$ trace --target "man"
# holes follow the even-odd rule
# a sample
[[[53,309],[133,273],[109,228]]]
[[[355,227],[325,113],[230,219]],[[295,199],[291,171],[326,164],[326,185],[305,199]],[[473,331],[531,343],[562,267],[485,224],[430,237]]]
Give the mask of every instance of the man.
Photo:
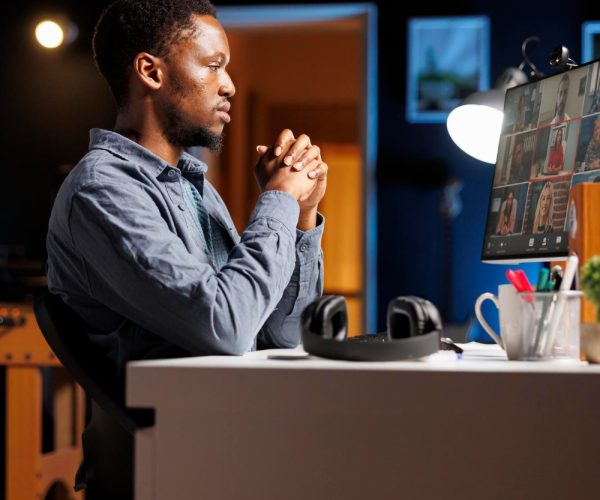
[[[570,83],[570,78],[568,73],[564,73],[559,83],[556,103],[554,116],[550,124],[554,124],[565,121],[570,119],[569,115],[566,112],[566,106],[568,95]]]
[[[241,354],[253,348],[256,337],[266,346],[291,347],[299,342],[298,318],[304,306],[319,295],[321,286],[320,240],[324,223],[315,210],[325,191],[327,167],[306,135],[295,140],[290,131],[284,131],[273,148],[259,147],[262,156],[255,170],[262,193],[244,233],[238,237],[224,204],[212,186],[203,178],[207,166],[183,151],[185,147],[199,145],[218,150],[235,88],[225,68],[230,60],[227,38],[208,0],[148,0],[144,1],[120,0],[109,7],[97,25],[94,41],[95,58],[117,101],[118,111],[114,132],[92,129],[90,150],[61,187],[51,217],[48,236],[48,270],[50,291],[61,294],[68,304],[101,333],[117,368],[122,369],[127,360],[178,354]]]
[[[583,162],[583,169],[580,168],[580,171],[586,171],[600,168],[600,116],[594,119],[594,128],[592,137],[588,144]]]
[[[304,308],[322,293],[322,261],[320,245],[324,222],[316,209],[326,190],[327,165],[306,134],[295,138],[291,131],[283,130],[272,147],[258,146],[260,157],[255,172],[262,192],[244,232],[238,235],[223,201],[204,176],[207,166],[183,150],[199,144],[218,152],[235,88],[226,70],[230,57],[227,37],[209,0],[116,0],[101,16],[94,35],[94,56],[117,101],[118,109],[114,131],[92,129],[89,151],[69,175],[58,193],[50,220],[47,240],[49,289],[58,294],[90,325],[90,339],[104,348],[120,374],[127,361],[135,359],[214,354],[240,354],[259,347],[291,347],[299,344],[299,317]],[[85,471],[79,471],[79,488],[86,482]]]

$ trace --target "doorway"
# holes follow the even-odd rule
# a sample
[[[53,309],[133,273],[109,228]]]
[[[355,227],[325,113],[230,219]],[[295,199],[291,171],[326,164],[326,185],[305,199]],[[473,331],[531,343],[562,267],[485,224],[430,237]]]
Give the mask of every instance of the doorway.
[[[319,209],[326,217],[326,228],[322,242],[325,274],[324,293],[344,295],[349,303],[349,335],[374,331],[376,323],[376,221],[375,178],[377,89],[376,68],[376,6],[369,4],[336,5],[219,7],[218,18],[227,31],[232,56],[229,71],[236,85],[236,94],[232,100],[232,121],[226,130],[227,137],[222,154],[216,158],[208,154],[203,158],[210,165],[209,178],[226,202],[239,232],[243,230],[259,194],[253,175],[257,144],[271,144],[282,129],[289,128],[297,135],[305,132],[322,150],[322,156],[329,166],[328,189]]]

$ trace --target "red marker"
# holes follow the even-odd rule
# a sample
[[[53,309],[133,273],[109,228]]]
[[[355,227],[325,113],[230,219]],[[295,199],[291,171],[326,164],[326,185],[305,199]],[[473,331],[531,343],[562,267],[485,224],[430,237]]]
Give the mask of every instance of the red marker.
[[[519,293],[524,291],[521,281],[515,272],[515,271],[509,269],[509,270],[506,271],[506,276],[509,281],[515,288]]]
[[[526,292],[530,293],[533,292],[533,289],[527,278],[525,274],[522,270],[512,271],[514,270],[506,270],[506,276],[510,283],[514,286],[518,293]],[[523,295],[523,299],[530,303],[533,302],[533,296],[529,295]]]
[[[523,270],[516,270],[515,273],[519,278],[523,288],[524,293],[525,292],[533,292],[534,290],[532,286],[528,280]]]

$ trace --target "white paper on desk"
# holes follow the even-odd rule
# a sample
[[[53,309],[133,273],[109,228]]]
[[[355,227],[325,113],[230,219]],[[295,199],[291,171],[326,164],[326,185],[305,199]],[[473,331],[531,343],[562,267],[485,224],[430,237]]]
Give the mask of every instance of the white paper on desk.
[[[458,344],[463,350],[463,354],[462,355],[463,359],[501,359],[506,360],[507,358],[505,351],[497,344],[485,344],[477,342],[468,342],[470,343]]]
[[[284,360],[301,360],[310,359],[310,354],[303,352],[286,352],[284,353],[275,353],[267,354],[267,359]]]

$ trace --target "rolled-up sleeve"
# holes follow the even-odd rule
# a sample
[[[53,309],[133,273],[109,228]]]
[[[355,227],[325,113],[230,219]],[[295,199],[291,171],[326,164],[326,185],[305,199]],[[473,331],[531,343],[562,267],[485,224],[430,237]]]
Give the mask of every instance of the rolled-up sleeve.
[[[324,217],[318,213],[316,227],[305,232],[296,229],[296,242],[295,249],[296,255],[294,271],[290,280],[276,309],[267,320],[259,335],[259,346],[263,348],[277,347],[282,348],[291,348],[299,344],[301,337],[300,321],[302,313],[306,306],[323,294],[323,256],[321,248],[321,242],[324,229]]]
[[[90,295],[116,312],[193,354],[242,354],[252,346],[257,333],[274,311],[292,281],[295,267],[299,267],[299,289],[319,286],[307,276],[303,282],[302,269],[317,269],[317,253],[306,251],[306,258],[297,266],[298,245],[296,227],[299,211],[298,202],[290,195],[276,190],[262,193],[239,242],[232,251],[226,265],[216,273],[209,262],[191,254],[179,237],[170,230],[159,209],[143,191],[133,193],[131,186],[90,183],[74,195],[69,217],[69,224],[72,241],[83,257],[90,289]],[[305,245],[312,241],[308,234]]]

